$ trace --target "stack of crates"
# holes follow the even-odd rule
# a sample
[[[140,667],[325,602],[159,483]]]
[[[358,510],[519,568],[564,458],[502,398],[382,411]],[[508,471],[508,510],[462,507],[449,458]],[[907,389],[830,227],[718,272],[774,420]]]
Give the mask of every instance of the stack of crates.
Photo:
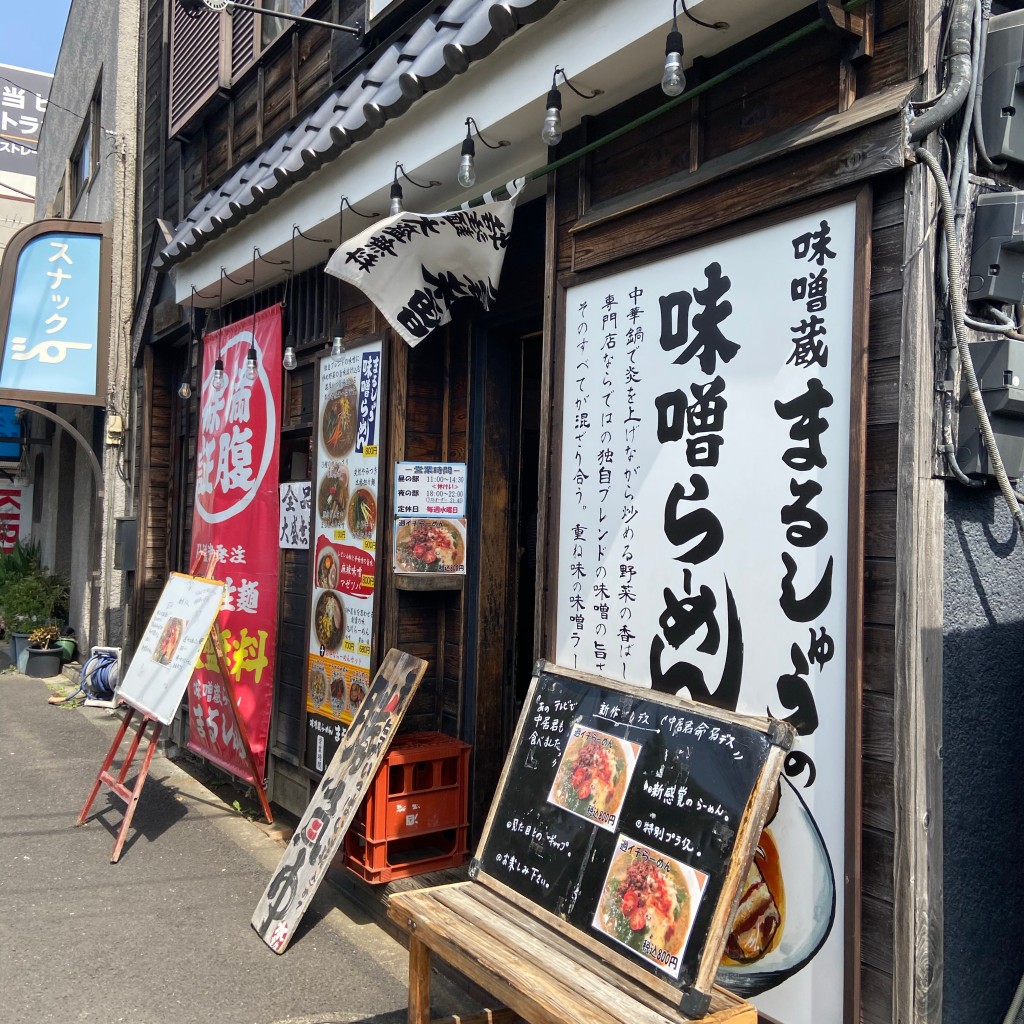
[[[429,871],[458,866],[468,858],[468,780],[470,745],[440,733],[418,733],[397,735],[371,784],[370,789],[344,840],[343,865],[370,883],[383,883]]]

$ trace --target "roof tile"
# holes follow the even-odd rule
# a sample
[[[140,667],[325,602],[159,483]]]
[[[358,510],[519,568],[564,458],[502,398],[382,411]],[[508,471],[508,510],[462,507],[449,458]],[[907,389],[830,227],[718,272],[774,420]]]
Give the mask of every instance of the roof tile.
[[[177,226],[172,240],[158,255],[154,264],[164,269],[184,259],[354,144],[368,137],[390,120],[402,116],[424,93],[440,88],[475,61],[483,59],[522,26],[538,20],[555,7],[559,0],[451,0],[428,15],[406,38],[393,40],[376,58],[371,67],[358,70],[344,88],[329,94],[317,108],[279,136],[257,156],[234,169],[224,183],[204,196]]]

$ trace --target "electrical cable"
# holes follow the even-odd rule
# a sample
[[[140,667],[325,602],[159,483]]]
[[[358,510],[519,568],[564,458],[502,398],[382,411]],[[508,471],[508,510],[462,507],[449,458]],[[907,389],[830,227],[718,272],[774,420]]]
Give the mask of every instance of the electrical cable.
[[[972,19],[971,58],[968,92],[963,108],[965,112],[962,119],[955,152],[955,157],[950,180],[950,188],[954,203],[954,212],[958,244],[962,243],[963,227],[967,212],[969,192],[968,172],[970,164],[969,149],[974,107],[978,89],[980,38],[982,19],[981,0],[974,0],[974,10]]]
[[[16,193],[30,200],[34,201],[36,197],[14,186],[0,180],[0,188]]]
[[[991,334],[1010,335],[1016,333],[1017,329],[1016,324],[995,324],[977,319],[965,314],[964,321],[966,325],[980,332]]]
[[[971,32],[973,20],[973,0],[954,0],[954,6],[948,23],[949,45],[949,71],[947,87],[934,104],[911,122],[910,137],[911,142],[918,142],[948,121],[963,105],[968,93],[971,73]]]
[[[964,486],[975,489],[984,488],[984,481],[971,478],[967,476],[959,465],[956,455],[956,447],[952,433],[952,407],[953,397],[950,392],[946,392],[943,397],[942,408],[942,431],[943,443],[942,452],[951,471],[956,479]]]
[[[987,410],[984,404],[965,332],[965,314],[964,301],[959,285],[949,288],[949,302],[952,314],[954,337],[970,399],[978,421],[985,449],[997,484],[1017,525],[1019,536],[1024,539],[1024,512],[1009,481],[992,429]],[[938,162],[930,152],[919,146],[914,149],[915,155],[929,170],[934,178],[939,195],[946,249],[949,281],[960,282],[960,262],[956,243],[952,200],[947,182]],[[948,462],[951,453],[947,450],[946,455]]]
[[[83,114],[65,107],[50,98],[45,99],[47,110],[51,107],[72,115],[82,121],[86,120],[90,117],[89,113]],[[0,82],[4,82],[17,88],[23,88],[20,84],[0,74]],[[100,131],[110,136],[116,136],[115,131],[101,124],[99,126]],[[37,97],[37,99],[42,99],[42,95],[31,90],[26,90],[29,94]],[[34,144],[38,147],[38,141]]]

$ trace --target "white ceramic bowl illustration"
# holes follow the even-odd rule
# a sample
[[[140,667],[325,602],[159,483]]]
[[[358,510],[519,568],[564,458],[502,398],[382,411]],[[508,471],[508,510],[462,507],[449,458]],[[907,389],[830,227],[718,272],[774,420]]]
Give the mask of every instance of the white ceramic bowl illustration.
[[[834,873],[829,855],[818,827],[797,789],[783,776],[778,814],[768,827],[778,849],[785,895],[783,932],[779,944],[762,958],[751,964],[720,966],[716,979],[718,984],[744,997],[753,996],[775,987],[809,963],[828,937],[834,920],[836,897]]]

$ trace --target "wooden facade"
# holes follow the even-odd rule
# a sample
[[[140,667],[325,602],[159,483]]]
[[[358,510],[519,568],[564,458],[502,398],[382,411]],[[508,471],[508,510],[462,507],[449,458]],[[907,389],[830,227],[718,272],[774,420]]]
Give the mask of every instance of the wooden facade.
[[[866,1024],[934,1020],[941,984],[941,947],[933,924],[940,912],[941,846],[919,816],[935,797],[937,759],[932,702],[920,682],[937,657],[920,630],[935,621],[936,528],[941,539],[941,481],[931,481],[932,420],[931,259],[916,259],[929,242],[930,187],[920,168],[909,168],[904,133],[907,101],[934,86],[939,4],[930,0],[887,0],[873,4],[869,56],[849,39],[820,27],[761,59],[751,60],[815,20],[810,8],[693,67],[691,82],[718,82],[696,97],[548,174],[546,197],[521,207],[505,280],[498,309],[489,314],[465,314],[411,350],[392,335],[389,344],[387,475],[399,460],[465,461],[470,465],[471,575],[438,588],[395,577],[384,564],[378,651],[395,646],[429,663],[404,728],[443,731],[474,743],[472,813],[476,831],[492,798],[532,658],[552,654],[552,491],[559,469],[552,422],[561,324],[555,295],[579,274],[617,266],[782,210],[798,199],[868,190],[871,223],[863,244],[869,261],[868,342],[864,386],[866,421],[861,521],[850,524],[864,555],[855,604],[862,686],[851,726],[857,799],[848,863],[856,865],[847,941],[859,951],[859,964],[846,980],[849,1000]],[[301,26],[285,34],[192,112],[177,139],[167,136],[167,97],[155,91],[146,108],[142,219],[177,222],[239,163],[251,158],[340,79],[358,53],[349,46],[341,53],[326,31]],[[159,397],[175,386],[174,367],[158,350],[143,359],[142,462],[146,481],[139,492],[140,565],[147,565],[139,622],[162,572],[182,568],[192,507],[168,497],[193,485],[194,424]],[[388,324],[370,302],[322,274],[323,261],[297,276],[284,323],[295,339],[300,366],[286,375],[281,432],[281,480],[302,479],[312,461],[315,356],[340,322],[348,339],[384,331]],[[290,788],[277,798],[300,803],[312,780],[302,765],[310,571],[307,551],[282,551],[275,709],[269,748]],[[652,112],[665,98],[651,89],[590,118],[566,135],[557,153],[570,153]],[[150,0],[146,79],[166,74],[162,2]],[[285,298],[283,281],[256,296],[260,308]],[[320,2],[309,13],[344,16],[355,7]],[[175,470],[154,453],[170,450],[184,463]]]

